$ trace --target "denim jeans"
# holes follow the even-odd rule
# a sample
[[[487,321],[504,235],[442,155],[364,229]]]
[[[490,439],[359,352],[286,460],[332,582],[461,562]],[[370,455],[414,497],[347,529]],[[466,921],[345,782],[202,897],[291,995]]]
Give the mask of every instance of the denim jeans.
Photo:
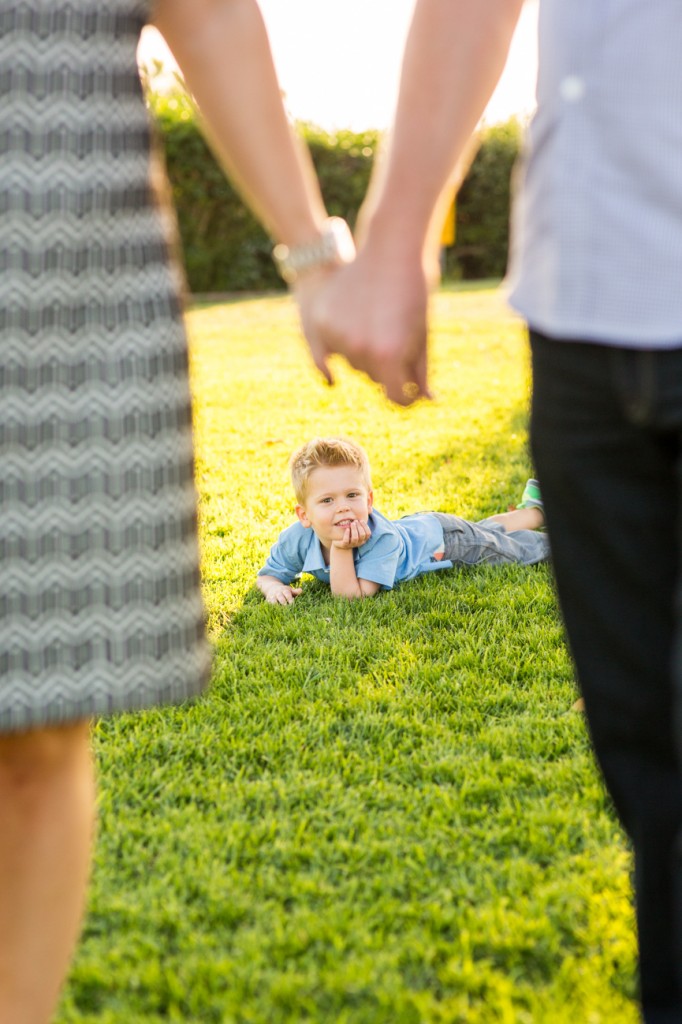
[[[647,351],[547,338],[531,331],[534,386],[531,425],[532,449],[544,502],[560,604],[585,703],[593,746],[617,811],[633,843],[642,1005],[647,1024],[682,1023],[682,894],[681,653],[682,586],[680,580],[682,545],[682,349]]]

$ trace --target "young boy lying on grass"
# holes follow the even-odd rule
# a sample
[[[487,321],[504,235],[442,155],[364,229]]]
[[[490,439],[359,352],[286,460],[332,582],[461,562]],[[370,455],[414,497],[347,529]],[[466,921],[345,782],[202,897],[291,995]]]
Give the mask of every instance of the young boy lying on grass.
[[[257,586],[269,603],[291,604],[302,591],[289,585],[302,573],[308,573],[330,585],[333,595],[350,599],[369,597],[428,571],[450,568],[455,564],[538,563],[550,557],[547,534],[535,532],[544,525],[544,514],[537,482],[529,479],[519,508],[472,523],[451,514],[424,511],[391,522],[374,508],[368,457],[362,448],[346,438],[313,438],[292,456],[291,469],[298,521],[281,533],[257,578]]]

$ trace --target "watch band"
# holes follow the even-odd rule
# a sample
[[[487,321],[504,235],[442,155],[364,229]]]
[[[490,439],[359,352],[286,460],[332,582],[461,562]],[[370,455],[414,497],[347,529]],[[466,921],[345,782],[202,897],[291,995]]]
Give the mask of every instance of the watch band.
[[[325,221],[320,236],[312,242],[293,247],[289,247],[281,243],[275,246],[272,256],[280,274],[289,285],[306,273],[327,266],[341,265],[352,261],[355,255],[355,248],[351,232],[346,221],[339,217],[331,217]]]

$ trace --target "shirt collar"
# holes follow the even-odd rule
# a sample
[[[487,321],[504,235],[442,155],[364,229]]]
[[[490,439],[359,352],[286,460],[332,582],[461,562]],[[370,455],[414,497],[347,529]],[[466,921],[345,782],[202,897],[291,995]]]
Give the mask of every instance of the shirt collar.
[[[317,571],[329,571],[329,567],[325,563],[320,541],[312,529],[310,529],[310,538],[303,565],[301,571],[313,574]]]

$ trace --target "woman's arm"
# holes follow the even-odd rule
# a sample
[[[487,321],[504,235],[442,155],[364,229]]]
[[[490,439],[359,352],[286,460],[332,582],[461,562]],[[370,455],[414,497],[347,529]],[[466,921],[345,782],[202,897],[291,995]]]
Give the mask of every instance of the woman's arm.
[[[292,132],[283,105],[265,26],[256,0],[157,0],[153,22],[166,40],[199,107],[211,145],[240,192],[274,239],[291,246],[309,243],[319,237],[326,211],[308,153]]]

